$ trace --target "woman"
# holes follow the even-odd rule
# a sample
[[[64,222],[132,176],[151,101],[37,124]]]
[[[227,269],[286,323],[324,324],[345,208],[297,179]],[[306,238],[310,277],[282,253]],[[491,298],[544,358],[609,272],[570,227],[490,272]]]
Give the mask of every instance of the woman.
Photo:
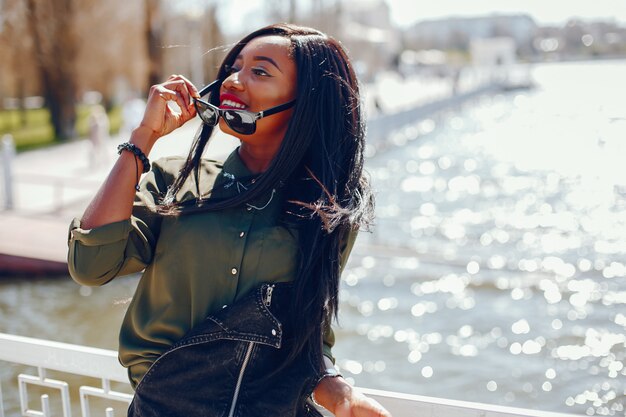
[[[120,334],[120,362],[127,367],[135,396],[128,415],[246,415],[320,415],[310,404],[310,398],[338,416],[390,416],[379,404],[356,391],[335,371],[331,349],[335,339],[329,324],[336,314],[339,277],[359,228],[371,221],[373,202],[368,184],[362,176],[364,136],[357,81],[352,67],[340,43],[313,29],[283,24],[270,26],[251,33],[234,46],[222,62],[216,81],[200,92],[179,74],[151,88],[142,124],[134,130],[128,143],[119,146],[120,157],[80,221],[75,219],[70,228],[69,266],[72,277],[83,285],[102,285],[117,276],[145,270],[125,317]],[[149,169],[148,154],[156,141],[198,115],[204,123],[187,159],[171,157],[156,161],[139,185],[138,176]],[[217,122],[223,131],[238,138],[242,143],[223,164],[200,158]],[[174,101],[181,111],[172,111],[167,102]]]

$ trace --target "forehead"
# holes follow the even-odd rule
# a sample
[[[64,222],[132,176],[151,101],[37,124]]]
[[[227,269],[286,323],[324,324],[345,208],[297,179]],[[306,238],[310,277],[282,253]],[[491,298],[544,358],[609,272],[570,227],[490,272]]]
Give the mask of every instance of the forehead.
[[[264,36],[252,39],[240,52],[239,56],[247,56],[249,55],[254,56],[261,55],[284,60],[291,60],[291,40],[285,37],[274,35]]]

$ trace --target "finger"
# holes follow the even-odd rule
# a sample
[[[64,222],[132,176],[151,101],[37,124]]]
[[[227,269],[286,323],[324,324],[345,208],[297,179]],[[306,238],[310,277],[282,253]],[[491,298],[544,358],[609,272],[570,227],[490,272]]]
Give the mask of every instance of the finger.
[[[158,85],[155,89],[155,93],[156,93],[158,97],[162,98],[165,101],[176,101],[176,92],[167,88],[166,87],[162,85]]]
[[[200,98],[199,93],[199,92],[193,83],[185,77],[181,75],[180,74],[180,78],[184,81],[191,96],[196,98]]]
[[[189,116],[189,111],[187,105],[183,96],[187,94],[181,94],[178,90],[176,93],[176,103],[180,109],[180,110],[182,117],[188,120]]]
[[[188,108],[192,105],[191,95],[188,84],[184,79],[180,79],[180,75],[169,87],[171,89],[177,91],[181,93],[187,108]]]

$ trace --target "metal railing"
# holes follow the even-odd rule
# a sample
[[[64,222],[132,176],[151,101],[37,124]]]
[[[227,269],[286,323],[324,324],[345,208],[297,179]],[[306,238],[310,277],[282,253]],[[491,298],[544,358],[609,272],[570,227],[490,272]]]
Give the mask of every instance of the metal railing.
[[[51,417],[48,393],[41,395],[41,411],[28,408],[28,387],[34,385],[59,390],[61,394],[62,412],[63,417],[71,417],[71,406],[69,382],[47,378],[46,371],[50,370],[101,379],[102,383],[101,387],[81,386],[79,390],[81,413],[83,417],[91,416],[89,400],[94,397],[129,404],[132,399],[132,395],[111,390],[111,382],[128,383],[126,370],[118,363],[117,352],[109,350],[37,339],[0,333],[0,360],[37,368],[37,375],[19,374],[18,379],[21,416]],[[577,417],[572,415],[452,400],[405,394],[361,388],[361,391],[375,399],[391,412],[394,417],[434,417],[438,416],[457,417]],[[0,385],[0,417],[5,417],[2,394],[2,388]],[[113,417],[113,408],[107,407],[105,411],[106,417]]]

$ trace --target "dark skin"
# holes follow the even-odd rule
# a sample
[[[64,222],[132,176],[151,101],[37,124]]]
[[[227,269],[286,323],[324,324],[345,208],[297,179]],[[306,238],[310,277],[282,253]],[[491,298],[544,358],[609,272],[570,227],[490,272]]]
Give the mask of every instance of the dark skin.
[[[246,111],[259,112],[290,101],[296,98],[296,65],[289,55],[290,40],[276,36],[267,36],[253,40],[244,47],[231,67],[231,73],[224,81],[220,90],[220,95],[237,99],[239,105],[243,104]],[[240,139],[241,143],[239,150],[240,157],[251,171],[258,173],[265,171],[279,148],[286,131],[289,120],[292,114],[292,108],[257,121],[257,129],[253,135],[243,135],[231,130],[222,119],[219,124],[221,130]],[[221,108],[232,108],[222,100]]]
[[[221,108],[241,108],[255,113],[293,100],[296,96],[296,82],[297,68],[290,56],[290,39],[277,36],[266,36],[254,39],[245,46],[233,64],[230,75],[225,79],[220,90]],[[130,141],[141,149],[147,156],[157,140],[181,126],[197,115],[191,98],[199,98],[198,89],[182,75],[172,75],[163,83],[153,86],[150,90],[143,119],[139,127],[133,131]],[[133,154],[129,152],[123,152],[105,181],[87,208],[81,220],[81,228],[89,229],[130,218],[135,194],[134,186],[138,174]],[[285,135],[292,113],[291,109],[258,120],[256,132],[251,135],[243,135],[231,130],[222,119],[219,124],[221,130],[240,139],[239,155],[248,169],[255,173],[265,172],[276,154]],[[373,399],[366,397],[340,377],[325,377],[315,389],[314,395],[317,402],[338,417],[392,417],[389,413]],[[174,111],[166,104],[171,101],[176,103],[181,111]],[[328,358],[324,358],[327,367],[333,366]]]

